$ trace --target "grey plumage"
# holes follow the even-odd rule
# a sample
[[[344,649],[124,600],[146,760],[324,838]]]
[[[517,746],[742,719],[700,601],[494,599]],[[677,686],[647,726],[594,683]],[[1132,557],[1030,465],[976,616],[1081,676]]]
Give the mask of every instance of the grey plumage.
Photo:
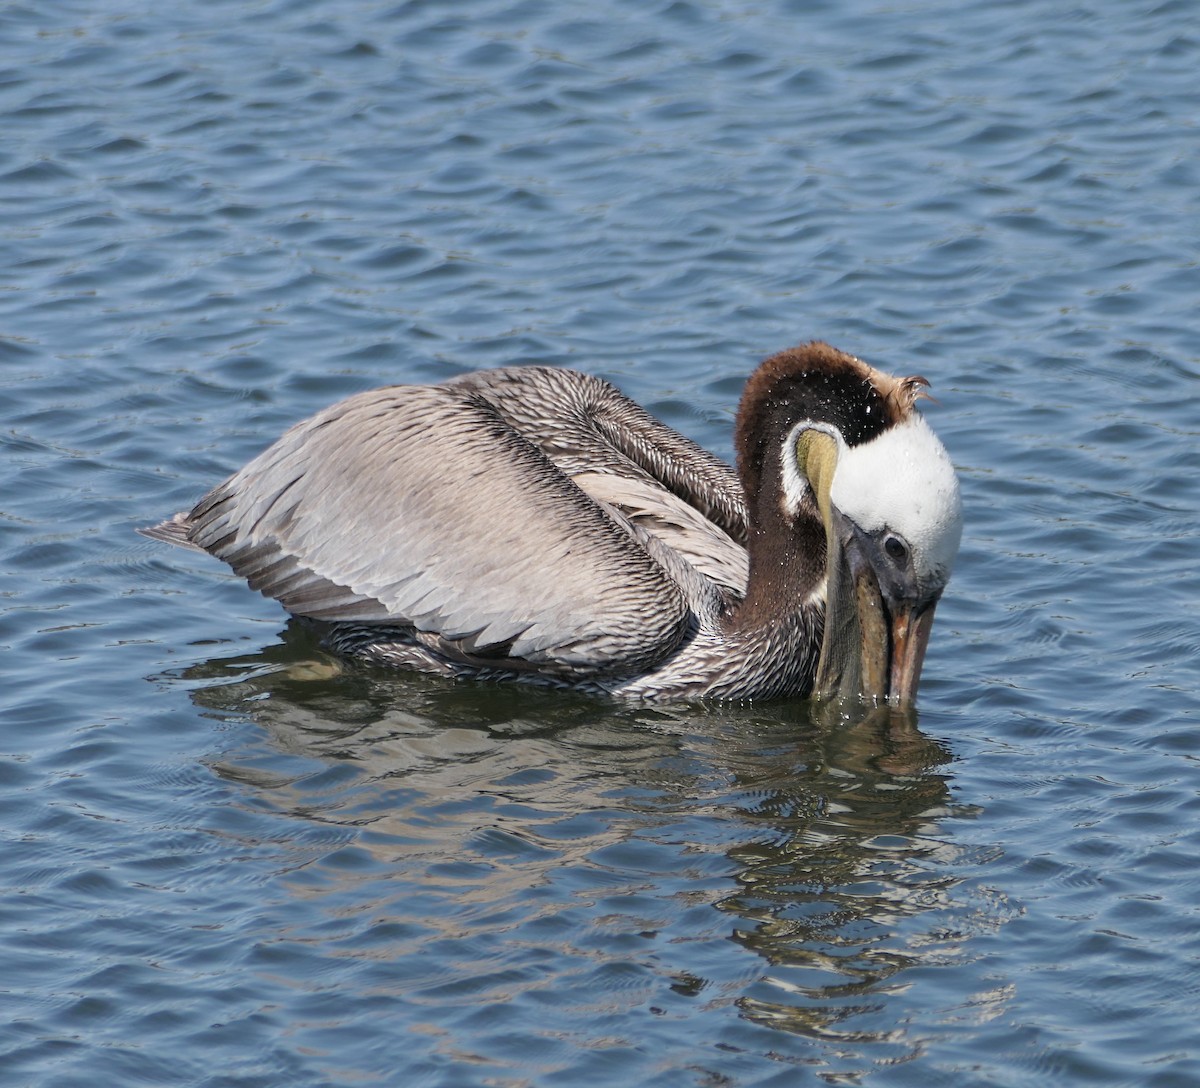
[[[808,692],[821,643],[822,608],[812,573],[804,586],[782,586],[779,613],[763,623],[733,622],[747,589],[755,519],[735,470],[651,416],[605,381],[568,370],[530,367],[482,371],[436,386],[393,386],[353,396],[295,425],[274,444],[205,496],[193,509],[143,532],[160,540],[200,549],[225,561],[254,588],[320,626],[330,647],[371,661],[453,676],[513,679],[624,695],[753,698]],[[823,555],[802,568],[820,574]]]

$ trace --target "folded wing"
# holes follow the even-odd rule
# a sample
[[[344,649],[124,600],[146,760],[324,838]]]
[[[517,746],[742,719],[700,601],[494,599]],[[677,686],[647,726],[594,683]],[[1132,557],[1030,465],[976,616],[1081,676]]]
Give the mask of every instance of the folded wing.
[[[571,372],[526,368],[487,372],[488,381],[382,388],[350,398],[293,427],[280,440],[207,495],[193,510],[148,531],[149,535],[203,549],[227,562],[254,587],[298,615],[326,621],[412,627],[450,657],[577,675],[619,674],[644,669],[674,651],[692,626],[696,578],[679,576],[678,556],[705,577],[738,591],[744,583],[744,552],[728,533],[691,505],[715,507],[736,534],[741,496],[729,468],[642,412],[643,418],[668,436],[667,471],[611,441],[592,406],[598,397],[642,411],[604,383]],[[704,494],[682,498],[699,473]],[[678,479],[661,484],[655,472]]]

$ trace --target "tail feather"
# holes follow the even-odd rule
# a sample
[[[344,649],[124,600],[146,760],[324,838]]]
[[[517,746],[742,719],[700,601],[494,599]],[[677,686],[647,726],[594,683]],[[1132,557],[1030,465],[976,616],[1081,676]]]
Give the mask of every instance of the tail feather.
[[[139,534],[153,539],[198,551],[205,551],[200,546],[194,543],[189,539],[190,515],[184,511],[154,526],[136,529]]]

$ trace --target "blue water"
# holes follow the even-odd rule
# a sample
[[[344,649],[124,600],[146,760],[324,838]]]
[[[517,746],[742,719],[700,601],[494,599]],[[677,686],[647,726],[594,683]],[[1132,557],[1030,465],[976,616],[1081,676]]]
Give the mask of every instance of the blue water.
[[[1200,532],[1200,262],[1200,23],[1190,2],[634,2],[276,0],[167,3],[8,3],[0,15],[0,1061],[5,1085],[426,1086],[430,1088],[1116,1085],[1180,1088],[1200,1083]],[[725,708],[623,707],[565,695],[345,670],[218,563],[139,538],[132,531],[186,506],[293,422],[350,391],[521,361],[574,366],[605,377],[724,457],[741,381],[763,355],[814,336],[934,386],[927,413],[961,469],[967,518],[962,554],[935,628],[918,715],[827,722],[804,703]]]

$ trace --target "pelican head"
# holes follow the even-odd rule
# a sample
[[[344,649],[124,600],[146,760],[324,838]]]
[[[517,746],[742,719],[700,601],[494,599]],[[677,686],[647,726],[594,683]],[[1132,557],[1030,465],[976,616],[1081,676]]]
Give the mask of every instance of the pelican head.
[[[781,457],[783,501],[800,526],[807,508],[810,518],[819,514],[825,537],[824,577],[816,592],[824,598],[824,630],[813,691],[817,697],[858,697],[906,706],[915,700],[935,607],[947,583],[962,534],[961,502],[957,477],[946,450],[914,406],[928,384],[924,377],[895,378],[827,345],[818,343],[782,353],[765,364],[762,388],[772,391],[759,401],[781,403],[780,393],[792,385],[806,392],[789,396],[791,421],[774,433],[785,435]]]

